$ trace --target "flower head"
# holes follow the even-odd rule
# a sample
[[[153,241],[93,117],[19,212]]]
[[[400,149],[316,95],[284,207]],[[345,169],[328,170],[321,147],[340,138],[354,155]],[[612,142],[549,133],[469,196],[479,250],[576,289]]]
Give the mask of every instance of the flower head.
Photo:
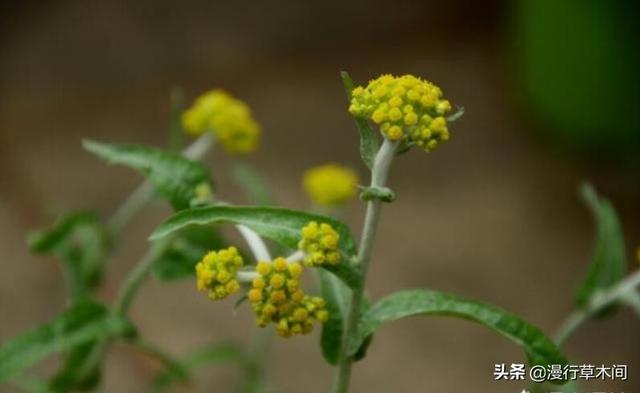
[[[256,269],[259,275],[252,281],[252,288],[248,293],[248,297],[253,305],[253,309],[256,316],[258,326],[265,327],[270,323],[274,323],[279,336],[286,337],[311,333],[315,321],[325,322],[328,318],[328,313],[325,309],[325,303],[322,298],[306,296],[300,287],[300,277],[302,273],[302,266],[297,263],[289,263],[283,258],[277,258],[272,262],[262,261],[257,264]]]
[[[315,221],[311,221],[301,230],[302,238],[297,246],[306,254],[304,262],[308,266],[317,266],[325,264],[335,265],[340,262],[341,257],[338,250],[339,238],[339,234],[331,225],[324,223],[319,224]]]
[[[303,177],[303,185],[304,189],[311,200],[318,205],[331,207],[341,205],[353,198],[356,194],[356,186],[358,182],[358,176],[352,169],[335,164],[327,164],[314,167],[306,171]]]
[[[248,153],[256,149],[260,133],[260,127],[252,117],[249,107],[243,102],[234,98],[222,90],[214,89],[198,97],[192,106],[183,113],[182,120],[185,130],[192,135],[198,135],[208,132],[213,132],[215,136],[229,153]]]
[[[197,290],[208,293],[208,297],[212,300],[222,299],[239,290],[240,286],[236,278],[236,274],[238,270],[243,264],[243,260],[234,246],[229,248],[217,251],[212,251],[206,254],[201,261],[197,263],[196,267],[197,283]]]
[[[352,115],[369,119],[380,126],[381,131],[389,140],[398,141],[402,140],[413,143],[427,151],[433,150],[443,141],[447,141],[450,136],[445,115],[451,111],[451,105],[448,100],[442,98],[442,90],[430,82],[411,75],[405,75],[398,77],[390,75],[383,75],[369,83],[366,87],[358,87],[353,90],[349,110]]]

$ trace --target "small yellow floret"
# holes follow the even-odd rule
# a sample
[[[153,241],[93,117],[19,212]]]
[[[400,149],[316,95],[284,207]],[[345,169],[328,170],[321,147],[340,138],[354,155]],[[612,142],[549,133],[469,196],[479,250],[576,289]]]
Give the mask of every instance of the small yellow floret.
[[[358,176],[352,169],[335,164],[327,164],[314,167],[305,172],[303,179],[303,187],[310,199],[316,204],[322,206],[329,206],[333,207],[342,205],[356,196],[357,190]]]

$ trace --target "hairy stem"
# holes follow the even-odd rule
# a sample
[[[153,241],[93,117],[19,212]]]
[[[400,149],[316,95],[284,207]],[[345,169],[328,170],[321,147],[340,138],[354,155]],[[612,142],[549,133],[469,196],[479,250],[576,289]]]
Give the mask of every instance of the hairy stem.
[[[381,210],[381,202],[377,200],[367,202],[366,210],[357,259],[357,265],[360,272],[360,282],[358,287],[353,289],[341,345],[338,373],[334,384],[334,393],[347,393],[349,386],[352,366],[354,359],[349,350],[356,334],[361,314],[362,303],[368,270],[376,235],[377,228]],[[398,144],[385,139],[375,158],[371,174],[371,187],[385,187],[392,161]]]
[[[579,327],[600,311],[615,302],[620,301],[624,301],[629,302],[631,298],[637,296],[636,288],[640,285],[640,269],[631,274],[611,288],[593,296],[591,300],[585,309],[575,311],[569,315],[558,330],[555,336],[555,342],[559,345],[564,344],[575,332]]]

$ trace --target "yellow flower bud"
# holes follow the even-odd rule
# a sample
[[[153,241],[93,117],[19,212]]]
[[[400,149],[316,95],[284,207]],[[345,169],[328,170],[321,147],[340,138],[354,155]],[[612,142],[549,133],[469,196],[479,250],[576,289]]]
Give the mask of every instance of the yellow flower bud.
[[[229,247],[228,249],[207,253],[200,262],[197,263],[195,269],[196,270],[197,286],[198,291],[207,292],[208,297],[213,300],[222,299],[233,293],[237,292],[241,288],[236,278],[237,271],[243,265],[243,261],[235,247]]]
[[[252,304],[258,326],[264,327],[271,323],[275,323],[277,333],[282,337],[289,337],[310,333],[313,329],[313,324],[317,321],[322,323],[328,320],[329,315],[325,308],[325,303],[322,298],[306,296],[300,288],[300,278],[302,271],[302,266],[297,263],[288,263],[282,257],[270,262],[263,261],[258,265],[265,274],[252,280],[252,287],[248,292],[247,297]],[[318,232],[326,232],[327,226],[319,225]]]
[[[446,120],[443,116],[452,110],[449,100],[443,99],[441,89],[430,82],[411,75],[396,77],[389,75],[384,75],[372,81],[365,87],[357,87],[358,94],[352,94],[349,110],[352,115],[363,118],[367,118],[380,125],[380,129],[384,136],[393,141],[407,140],[427,151],[432,150],[442,142],[448,140],[450,136]],[[382,112],[380,108],[391,108],[386,112]],[[421,126],[426,126],[431,129],[427,132]]]
[[[303,179],[303,187],[310,199],[317,205],[334,207],[339,206],[345,203],[356,196],[358,179],[357,174],[351,169],[335,164],[328,164],[314,167],[305,172]],[[314,236],[310,233],[309,236]]]
[[[208,132],[212,132],[226,150],[232,153],[248,153],[256,149],[261,131],[260,127],[251,115],[249,107],[243,102],[234,98],[222,90],[216,89],[205,93],[196,99],[192,107],[186,110],[182,116],[183,125],[187,133],[194,135],[198,135]]]
[[[317,266],[325,263],[336,264],[340,262],[340,255],[338,251],[339,239],[339,235],[335,229],[326,223],[318,224],[316,221],[309,222],[301,231],[302,238],[299,244],[299,248],[306,253],[305,262],[306,266]],[[307,236],[311,233],[314,236]]]

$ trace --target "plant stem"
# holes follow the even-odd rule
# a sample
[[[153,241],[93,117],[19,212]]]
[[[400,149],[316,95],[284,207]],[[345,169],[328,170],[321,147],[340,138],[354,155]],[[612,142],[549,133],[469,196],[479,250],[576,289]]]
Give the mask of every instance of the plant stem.
[[[153,198],[154,186],[148,181],[143,181],[130,195],[107,222],[107,228],[111,234],[116,235],[120,233],[137,213]],[[183,157],[195,160],[200,158],[213,146],[214,140],[212,133],[206,133],[201,136],[182,152]]]
[[[622,300],[624,303],[630,307],[640,316],[640,293],[636,291],[632,291],[627,294]]]
[[[242,393],[261,393],[265,391],[264,370],[265,358],[268,351],[270,342],[273,335],[273,330],[257,327],[254,331],[254,335],[252,339],[247,353],[244,372],[244,378],[239,390]]]
[[[593,296],[591,300],[585,309],[575,311],[569,315],[559,329],[555,336],[555,341],[559,346],[565,343],[575,332],[578,328],[595,314],[616,301],[629,301],[629,296],[635,293],[636,287],[640,286],[640,271],[639,269],[614,286],[607,290]]]
[[[136,265],[126,278],[119,292],[113,307],[114,312],[122,314],[126,314],[130,306],[133,297],[146,277],[157,258],[164,252],[171,242],[171,238],[167,237],[156,242],[152,245],[142,258]]]
[[[340,351],[339,368],[334,387],[334,393],[344,393],[348,392],[353,361],[353,356],[349,351],[356,334],[361,314],[361,309],[368,270],[376,235],[377,228],[381,210],[381,202],[377,200],[367,202],[364,224],[356,262],[360,272],[360,282],[357,288],[353,289]],[[393,158],[398,144],[385,139],[375,158],[371,173],[371,187],[385,187]]]

